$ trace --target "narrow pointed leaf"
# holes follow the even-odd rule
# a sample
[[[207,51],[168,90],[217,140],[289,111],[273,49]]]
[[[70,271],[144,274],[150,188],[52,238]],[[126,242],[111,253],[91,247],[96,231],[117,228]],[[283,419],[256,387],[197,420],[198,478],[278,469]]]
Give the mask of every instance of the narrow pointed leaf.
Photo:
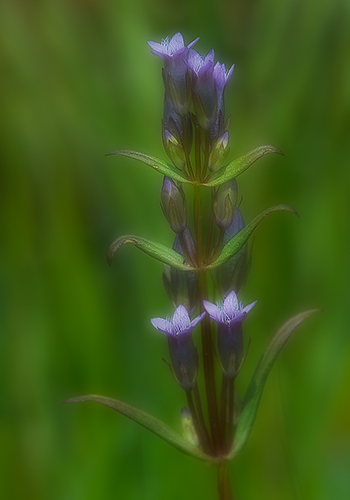
[[[131,419],[155,434],[171,445],[184,453],[196,458],[207,461],[213,461],[213,458],[205,454],[197,447],[190,443],[160,420],[147,413],[124,402],[111,398],[99,395],[95,395],[91,394],[77,397],[66,400],[64,403],[70,403],[90,401],[97,402],[109,407]]]
[[[219,266],[224,263],[239,251],[247,241],[255,229],[265,217],[271,213],[278,211],[288,211],[298,215],[296,211],[291,207],[287,205],[282,204],[270,208],[266,210],[260,214],[256,217],[249,223],[233,238],[225,245],[220,253],[214,262],[207,266],[207,269],[213,269]]]
[[[270,145],[262,145],[234,160],[226,166],[217,171],[205,185],[211,187],[216,187],[221,185],[235,178],[241,174],[246,170],[254,163],[263,156],[268,153],[275,153],[283,155],[283,154],[277,147]]]
[[[131,243],[145,253],[158,260],[175,268],[185,271],[193,270],[193,268],[186,263],[183,256],[172,249],[161,244],[141,237],[129,235],[125,235],[115,239],[111,244],[107,252],[107,261],[110,266],[116,253],[120,247],[127,243]]]
[[[287,320],[274,335],[261,357],[257,367],[249,385],[243,401],[242,410],[237,426],[231,452],[228,458],[233,459],[245,445],[247,441],[254,423],[265,383],[271,369],[279,353],[297,326],[309,316],[321,310],[314,309],[299,313]]]
[[[139,152],[128,150],[114,150],[105,156],[114,155],[119,155],[129,157],[135,159],[144,163],[160,173],[173,179],[180,182],[190,182],[173,167],[162,160],[146,154]]]

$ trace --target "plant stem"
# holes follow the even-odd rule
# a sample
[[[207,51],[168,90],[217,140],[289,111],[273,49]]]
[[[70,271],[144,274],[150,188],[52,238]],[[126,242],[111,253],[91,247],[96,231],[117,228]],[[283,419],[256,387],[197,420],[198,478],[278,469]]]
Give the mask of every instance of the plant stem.
[[[233,500],[233,497],[231,488],[227,471],[227,466],[226,462],[223,462],[218,465],[217,474],[218,486],[219,500]]]
[[[235,394],[234,379],[229,379],[228,398],[228,430],[227,449],[230,450],[233,441],[234,423],[234,396]]]
[[[224,372],[222,375],[221,402],[221,431],[222,441],[225,445],[225,452],[227,453],[229,449],[227,445],[227,439],[226,441],[227,431],[227,424],[229,421],[228,415],[229,411],[228,412],[229,400],[229,381]]]
[[[204,418],[201,402],[200,395],[197,382],[196,382],[193,390],[197,412],[199,423],[202,433],[203,437],[203,441],[204,441],[209,454],[213,455],[213,448],[207,428]]]
[[[187,400],[190,412],[191,412],[193,423],[200,443],[205,453],[209,453],[210,451],[210,443],[208,443],[203,432],[198,420],[197,415],[193,401],[192,392],[190,391],[186,391]]]

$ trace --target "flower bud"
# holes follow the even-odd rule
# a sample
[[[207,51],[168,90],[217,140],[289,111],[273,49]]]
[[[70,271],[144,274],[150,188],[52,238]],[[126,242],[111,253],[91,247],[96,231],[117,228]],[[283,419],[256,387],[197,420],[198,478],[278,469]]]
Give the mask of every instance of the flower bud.
[[[222,265],[215,269],[211,273],[214,283],[222,298],[232,290],[235,290],[238,296],[244,286],[250,265],[250,259],[248,255],[248,244],[246,243],[238,252]],[[231,225],[227,228],[224,234],[223,246],[231,239],[238,234],[240,230],[244,228],[245,224],[240,210],[237,208]]]
[[[187,145],[189,155],[191,149],[193,138],[192,122],[190,113],[185,117],[186,137],[184,136],[183,121],[181,117],[176,111],[173,106],[169,98],[165,92],[164,102],[163,125],[162,124],[163,134],[167,129],[183,147],[186,141]]]
[[[179,80],[177,73],[176,75],[172,74],[169,70],[163,68],[162,75],[166,94],[169,98],[175,110],[179,116],[184,117],[188,114],[190,108],[191,102],[191,78],[190,71],[186,69],[185,65],[182,61],[184,73]]]
[[[186,271],[181,271],[170,266],[164,265],[163,281],[167,293],[174,306],[177,307],[181,304],[186,308],[190,317],[192,316],[198,304],[199,295],[198,284],[198,275],[196,272]],[[182,255],[184,255],[178,235],[176,237],[173,246],[173,250],[174,250]],[[184,233],[190,230],[187,227]]]
[[[184,407],[181,411],[181,425],[183,437],[194,446],[198,446],[199,445],[199,441],[198,436],[196,432],[191,413],[188,409]]]
[[[229,135],[227,131],[214,142],[210,152],[209,157],[208,166],[211,171],[214,172],[218,170],[223,166],[226,159],[230,151],[229,145]]]
[[[182,234],[187,225],[187,215],[185,194],[184,193],[180,183],[177,187],[176,183],[170,178],[166,176],[164,178],[161,194],[161,206],[164,214],[172,230],[177,234]]]
[[[177,168],[181,170],[185,167],[186,163],[185,153],[183,147],[179,142],[174,135],[173,135],[167,130],[165,130],[163,136],[163,144],[166,152],[168,156],[172,162]]]
[[[237,183],[235,179],[234,179],[220,186],[216,189],[214,197],[213,209],[216,221],[217,226],[221,229],[225,230],[230,226],[233,220],[236,211],[237,197]]]

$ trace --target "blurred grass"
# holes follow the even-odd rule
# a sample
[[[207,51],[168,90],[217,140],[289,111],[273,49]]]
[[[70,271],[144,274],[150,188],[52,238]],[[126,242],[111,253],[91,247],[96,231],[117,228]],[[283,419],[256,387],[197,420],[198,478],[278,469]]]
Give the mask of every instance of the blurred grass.
[[[239,180],[246,220],[267,207],[282,202],[292,204],[300,214],[299,220],[286,213],[270,217],[256,233],[252,269],[243,298],[245,302],[258,299],[258,306],[245,328],[253,340],[240,385],[243,390],[263,348],[274,329],[289,316],[308,307],[324,307],[325,312],[306,323],[284,351],[268,382],[251,440],[231,470],[239,499],[347,499],[350,488],[348,469],[350,461],[349,386],[350,346],[347,308],[349,299],[349,175],[348,160],[350,124],[350,3],[346,0],[293,1],[286,0],[162,2],[158,0],[98,1],[5,0],[0,4],[1,184],[0,338],[2,391],[1,406],[1,487],[4,498],[46,500],[179,498],[215,498],[214,472],[175,451],[132,423],[97,405],[62,406],[61,399],[94,391],[119,397],[144,408],[176,427],[183,398],[160,358],[167,355],[164,339],[152,331],[148,318],[169,313],[169,305],[162,288],[161,266],[131,248],[122,249],[110,270],[105,262],[105,251],[115,235],[137,233],[170,244],[172,237],[159,209],[160,177],[135,162],[103,155],[116,148],[132,148],[163,157],[160,136],[163,94],[159,61],[151,55],[146,43],[182,31],[188,42],[200,35],[199,52],[215,48],[219,60],[237,65],[226,95],[227,113],[232,113],[231,148],[233,158],[262,143],[273,143],[282,149],[286,157],[264,158]]]

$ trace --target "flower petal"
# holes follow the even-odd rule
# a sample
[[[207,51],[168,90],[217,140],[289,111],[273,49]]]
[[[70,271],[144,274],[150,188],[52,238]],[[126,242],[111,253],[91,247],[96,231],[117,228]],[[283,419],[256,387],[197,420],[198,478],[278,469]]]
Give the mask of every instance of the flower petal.
[[[214,304],[206,300],[203,300],[203,305],[210,317],[213,321],[220,322],[220,318],[221,316],[220,312],[220,308]]]
[[[168,52],[169,55],[173,55],[176,51],[184,47],[184,40],[182,34],[179,32],[175,34],[170,41],[167,48]]]
[[[197,324],[203,319],[206,314],[206,312],[204,312],[202,313],[191,321],[191,328],[194,329]]]
[[[252,308],[256,305],[257,301],[254,301],[254,302],[244,307],[241,311],[242,312],[248,313]]]
[[[178,329],[179,326],[182,330],[186,328],[190,325],[190,320],[189,315],[187,310],[184,306],[180,304],[175,310],[175,311],[172,317],[172,323],[174,328]]]
[[[165,335],[167,336],[170,332],[171,334],[171,323],[167,320],[160,318],[154,318],[150,320],[152,321],[151,322],[154,327]]]
[[[225,314],[231,319],[235,317],[239,311],[239,306],[237,296],[234,290],[232,290],[227,296],[224,301],[223,308]]]

